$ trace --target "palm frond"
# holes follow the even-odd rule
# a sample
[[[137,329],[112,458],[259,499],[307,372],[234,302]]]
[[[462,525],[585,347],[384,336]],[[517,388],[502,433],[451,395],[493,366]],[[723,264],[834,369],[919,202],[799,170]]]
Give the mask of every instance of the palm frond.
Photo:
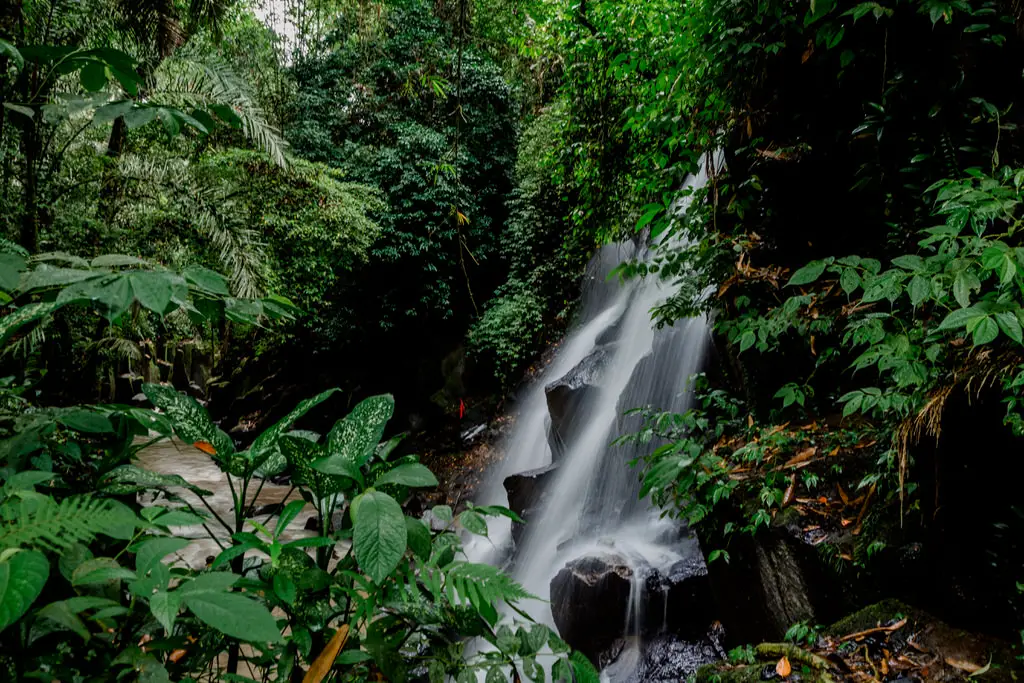
[[[155,75],[157,86],[152,95],[152,100],[157,103],[180,107],[205,108],[215,105],[229,106],[240,119],[242,131],[254,145],[269,155],[275,164],[284,167],[288,164],[285,155],[287,144],[278,130],[271,125],[247,83],[226,64],[212,57],[205,61],[182,58],[172,58],[163,62]]]
[[[145,185],[156,185],[175,198],[183,216],[187,218],[199,234],[209,242],[230,279],[232,292],[239,297],[258,297],[263,295],[266,282],[265,270],[266,256],[256,231],[242,221],[246,213],[232,198],[238,188],[223,180],[214,183],[209,179],[198,179],[190,172],[191,166],[187,161],[179,159],[163,159],[125,154],[119,161],[120,174],[127,179]]]

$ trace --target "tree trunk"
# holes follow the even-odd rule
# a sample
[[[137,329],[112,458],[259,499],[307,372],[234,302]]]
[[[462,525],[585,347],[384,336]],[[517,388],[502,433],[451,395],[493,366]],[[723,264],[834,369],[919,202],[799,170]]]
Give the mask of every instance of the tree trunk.
[[[112,223],[116,213],[117,200],[121,196],[123,188],[122,178],[116,169],[116,162],[123,154],[127,139],[127,127],[124,117],[118,117],[113,124],[107,147],[105,165],[103,173],[99,203],[99,214],[103,221],[108,224]]]
[[[38,127],[34,120],[25,125],[22,141],[22,149],[24,157],[23,181],[23,195],[24,203],[20,239],[20,245],[31,253],[38,251],[38,232],[40,208],[38,204],[38,166],[42,151]]]

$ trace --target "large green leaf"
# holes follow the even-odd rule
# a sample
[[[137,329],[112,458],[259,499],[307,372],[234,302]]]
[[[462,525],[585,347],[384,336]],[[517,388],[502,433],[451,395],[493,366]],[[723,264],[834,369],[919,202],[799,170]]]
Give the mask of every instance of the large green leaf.
[[[143,391],[153,404],[167,414],[174,426],[176,432],[181,439],[191,444],[202,442],[210,444],[214,452],[212,457],[221,462],[228,462],[235,449],[230,437],[214,425],[205,409],[194,399],[179,392],[169,386],[153,384],[143,384]]]
[[[795,272],[787,284],[787,286],[794,286],[810,284],[816,281],[824,272],[827,265],[826,261],[812,261]]]
[[[336,423],[329,434],[327,444],[328,460],[316,468],[321,471],[331,470],[340,473],[360,468],[371,458],[383,434],[384,429],[393,414],[394,406],[393,396],[388,395],[379,395],[363,400],[344,418]]]
[[[103,274],[89,270],[55,267],[43,264],[31,271],[26,272],[22,277],[18,288],[23,292],[27,292],[37,289],[46,289],[56,287],[61,287],[91,279],[99,278]]]
[[[51,314],[65,304],[61,302],[39,302],[25,305],[0,318],[0,343],[5,342],[24,325],[37,321]]]
[[[198,266],[189,266],[182,273],[186,280],[189,284],[206,293],[214,295],[225,296],[229,296],[229,292],[227,282],[223,276],[211,270]]]
[[[379,477],[375,482],[375,486],[382,486],[386,484],[395,484],[413,487],[435,487],[439,484],[434,474],[425,466],[419,463],[407,463],[398,466]]]
[[[399,504],[390,496],[382,492],[370,489],[354,500],[352,506],[354,521],[353,541],[356,560],[360,567],[375,583],[380,584],[395,570],[406,550],[408,537],[405,517]]]
[[[252,599],[238,594],[211,590],[185,592],[178,589],[187,608],[203,622],[229,636],[248,642],[272,643],[281,641],[280,632],[272,615],[266,607]]]
[[[21,550],[8,557],[4,561],[0,561],[0,632],[19,619],[39,596],[49,576],[49,563],[43,553],[33,550]]]
[[[23,68],[25,61],[23,56],[15,46],[4,40],[0,39],[0,56],[5,56],[9,58],[19,70]]]
[[[170,305],[172,296],[172,284],[169,273],[143,271],[136,273],[132,273],[130,277],[131,288],[135,299],[144,307],[160,315],[166,313]]]
[[[6,252],[0,253],[0,288],[8,292],[14,291],[17,287],[20,281],[22,271],[25,269],[26,263],[25,259],[21,255]]]
[[[293,469],[293,482],[310,490],[317,496],[322,498],[339,492],[351,486],[350,479],[331,472],[323,472],[313,466],[323,459],[323,448],[314,442],[300,436],[286,435],[280,438],[279,445],[282,453]]]
[[[172,487],[179,487],[186,488],[196,494],[210,496],[212,492],[196,487],[180,476],[157,473],[142,469],[134,465],[123,465],[109,472],[103,479],[103,491],[110,494],[119,495],[135,493],[149,489],[160,489]]]
[[[278,443],[281,436],[292,427],[294,423],[315,407],[332,396],[338,389],[334,388],[323,392],[314,397],[302,401],[282,419],[261,433],[252,444],[247,453],[249,458],[257,469],[258,474],[265,477],[274,475],[282,471],[286,464],[286,460],[278,448]]]
[[[73,408],[56,414],[56,420],[65,426],[83,433],[113,433],[114,429],[110,421],[106,416],[84,408]]]

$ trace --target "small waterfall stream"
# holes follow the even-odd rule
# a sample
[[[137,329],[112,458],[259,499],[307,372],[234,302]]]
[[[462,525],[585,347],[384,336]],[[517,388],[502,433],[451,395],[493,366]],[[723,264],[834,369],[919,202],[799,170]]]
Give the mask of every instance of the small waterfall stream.
[[[523,605],[531,614],[564,632],[566,619],[591,620],[592,607],[582,594],[566,613],[553,614],[559,607],[550,602],[553,586],[578,568],[580,559],[613,569],[630,583],[620,622],[603,626],[625,641],[602,675],[608,681],[658,680],[645,670],[643,638],[663,632],[672,618],[667,578],[682,567],[693,575],[707,575],[699,543],[676,522],[662,518],[647,500],[639,500],[639,473],[627,464],[654,445],[611,446],[617,437],[637,430],[640,417],[623,417],[628,409],[650,405],[660,410],[686,411],[691,401],[688,379],[701,369],[708,340],[707,320],[696,317],[656,331],[650,310],[670,294],[672,288],[655,276],[623,283],[606,281],[605,273],[624,259],[646,255],[630,244],[609,245],[596,254],[587,271],[580,322],[556,353],[550,365],[526,392],[506,446],[506,458],[489,475],[482,502],[508,504],[503,483],[509,476],[554,464],[537,503],[531,508],[523,536],[514,544],[508,521],[495,520],[490,528],[490,543],[477,543],[468,550],[472,559],[497,563],[508,560],[514,576],[543,603]],[[705,174],[690,178],[683,190],[703,186]]]

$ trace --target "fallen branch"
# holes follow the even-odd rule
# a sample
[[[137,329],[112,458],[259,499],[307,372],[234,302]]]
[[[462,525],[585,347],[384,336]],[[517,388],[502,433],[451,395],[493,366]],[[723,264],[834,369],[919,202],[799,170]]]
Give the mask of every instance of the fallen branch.
[[[881,626],[854,633],[841,637],[840,642],[862,638],[868,635],[885,632],[886,633],[892,632],[901,628],[907,623],[907,618],[905,617],[891,626]]]

